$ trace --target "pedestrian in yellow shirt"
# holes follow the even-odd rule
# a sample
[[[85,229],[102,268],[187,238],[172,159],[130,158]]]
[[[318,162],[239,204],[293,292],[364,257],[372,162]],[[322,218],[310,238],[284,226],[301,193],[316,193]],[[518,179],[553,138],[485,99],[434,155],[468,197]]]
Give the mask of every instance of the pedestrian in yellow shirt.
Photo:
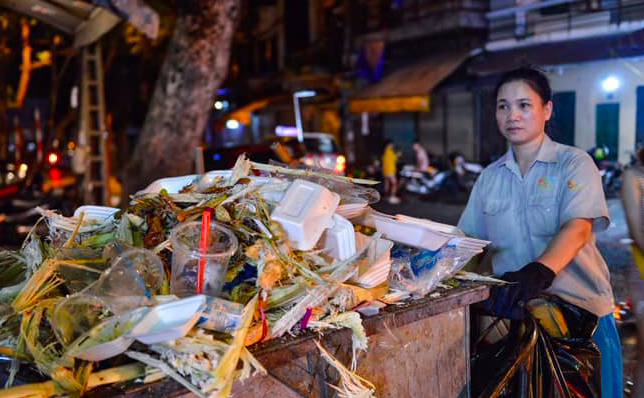
[[[389,203],[394,204],[400,203],[400,199],[396,195],[397,188],[396,165],[397,156],[394,150],[394,146],[392,140],[386,140],[382,157],[382,170],[384,182],[384,188],[385,194]]]

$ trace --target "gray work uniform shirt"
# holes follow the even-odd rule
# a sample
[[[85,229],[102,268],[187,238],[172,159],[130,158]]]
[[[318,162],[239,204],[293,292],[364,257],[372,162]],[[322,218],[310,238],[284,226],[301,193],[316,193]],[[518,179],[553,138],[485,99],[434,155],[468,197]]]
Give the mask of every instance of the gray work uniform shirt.
[[[529,167],[523,177],[511,149],[502,157],[487,167],[477,179],[458,225],[467,235],[491,241],[493,274],[501,276],[504,272],[517,271],[540,256],[554,236],[567,221],[577,218],[592,219],[591,239],[556,277],[552,285],[547,291],[560,297],[601,317],[611,312],[613,308],[613,298],[608,269],[595,244],[595,233],[606,229],[609,224],[608,212],[598,170],[588,154],[576,148],[554,142],[546,135],[534,161]]]

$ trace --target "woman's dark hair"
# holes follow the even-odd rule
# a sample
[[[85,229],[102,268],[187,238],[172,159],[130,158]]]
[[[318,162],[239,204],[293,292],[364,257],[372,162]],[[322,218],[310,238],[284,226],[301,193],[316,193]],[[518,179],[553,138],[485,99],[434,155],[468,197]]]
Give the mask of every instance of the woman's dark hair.
[[[517,81],[522,81],[529,85],[539,96],[542,100],[542,103],[545,104],[552,99],[552,92],[548,78],[544,73],[536,69],[529,67],[521,67],[504,73],[497,84],[495,91],[495,98],[496,98],[501,87],[507,83]]]

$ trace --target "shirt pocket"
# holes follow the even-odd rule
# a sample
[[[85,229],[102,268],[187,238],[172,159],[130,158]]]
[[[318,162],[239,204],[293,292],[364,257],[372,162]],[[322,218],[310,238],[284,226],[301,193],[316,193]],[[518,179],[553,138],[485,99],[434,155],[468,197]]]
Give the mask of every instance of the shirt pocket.
[[[488,199],[484,201],[482,208],[489,239],[497,245],[506,240],[506,237],[509,225],[512,221],[509,216],[511,204],[509,200],[505,199]]]
[[[535,236],[550,237],[557,233],[559,228],[558,221],[558,204],[555,195],[551,196],[539,196],[531,198],[528,202],[527,215],[528,222],[531,235]]]

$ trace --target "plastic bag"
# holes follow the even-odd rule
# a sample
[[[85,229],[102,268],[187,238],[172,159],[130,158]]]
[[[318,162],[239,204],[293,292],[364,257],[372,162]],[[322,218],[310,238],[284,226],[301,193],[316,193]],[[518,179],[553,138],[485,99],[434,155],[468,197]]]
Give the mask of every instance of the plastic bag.
[[[453,240],[436,251],[394,245],[391,252],[392,261],[389,284],[392,289],[408,291],[417,297],[422,297],[434,290],[440,282],[450,277],[457,271],[464,267],[481,250],[474,250],[458,246],[457,240]]]
[[[498,397],[530,396],[548,398],[600,398],[600,352],[591,339],[598,321],[596,316],[557,297],[548,295],[529,302],[529,315],[524,320],[511,322],[509,333],[501,340],[493,344],[484,344],[483,336],[487,331],[473,337],[474,346],[472,350],[472,396],[489,396],[499,392]]]

